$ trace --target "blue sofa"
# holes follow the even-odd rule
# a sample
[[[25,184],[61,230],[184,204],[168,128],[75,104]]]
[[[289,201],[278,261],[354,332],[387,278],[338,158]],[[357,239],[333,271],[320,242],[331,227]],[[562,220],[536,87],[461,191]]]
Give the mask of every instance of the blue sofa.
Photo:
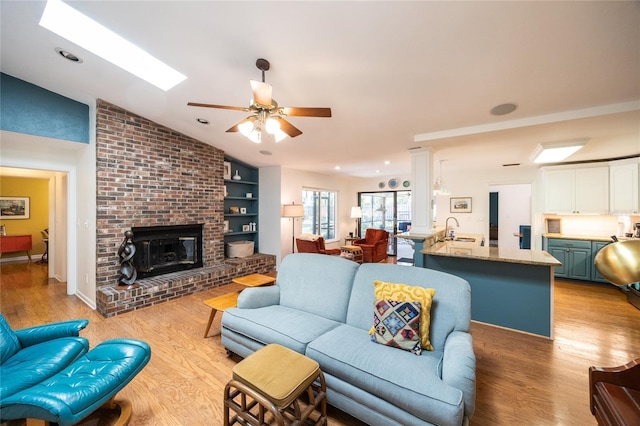
[[[287,256],[279,267],[276,286],[244,289],[238,299],[238,307],[225,310],[222,319],[222,344],[227,350],[245,357],[269,343],[277,343],[302,353],[318,362],[326,377],[328,403],[371,425],[467,425],[474,411],[475,397],[475,357],[469,328],[471,312],[471,291],[468,282],[452,275],[427,269],[387,264],[359,264],[339,257],[297,253]],[[373,343],[368,333],[373,323],[374,280],[432,288],[436,290],[431,310],[430,338],[435,351],[424,351],[418,356],[410,352]]]

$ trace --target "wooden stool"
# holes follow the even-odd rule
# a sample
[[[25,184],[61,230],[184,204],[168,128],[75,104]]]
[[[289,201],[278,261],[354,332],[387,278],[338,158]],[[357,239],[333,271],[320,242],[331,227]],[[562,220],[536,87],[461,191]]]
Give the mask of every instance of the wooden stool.
[[[324,376],[317,362],[294,351],[276,344],[270,344],[252,354],[237,364],[233,369],[233,379],[226,385],[224,393],[224,425],[228,426],[236,423],[256,426],[268,424],[285,425],[327,425],[326,404],[326,385]],[[236,413],[230,418],[229,408]],[[307,400],[302,400],[306,392]]]
[[[340,246],[341,253],[340,256],[347,259],[355,262],[361,264],[363,263],[363,252],[361,247],[357,246],[350,245]]]

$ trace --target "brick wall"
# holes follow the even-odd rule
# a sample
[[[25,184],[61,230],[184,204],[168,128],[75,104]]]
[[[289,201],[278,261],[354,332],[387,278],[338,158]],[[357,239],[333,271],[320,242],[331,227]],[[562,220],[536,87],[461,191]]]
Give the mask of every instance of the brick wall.
[[[111,306],[108,314],[100,305],[105,293],[112,295],[114,290],[105,291],[105,287],[112,287],[118,284],[120,266],[117,251],[124,238],[124,232],[132,227],[203,223],[203,256],[204,268],[215,268],[218,280],[206,279],[206,285],[193,284],[193,279],[177,279],[172,275],[171,282],[187,282],[188,289],[174,289],[174,298],[228,282],[228,278],[248,269],[225,264],[223,234],[223,173],[224,151],[201,142],[101,100],[97,101],[96,139],[97,161],[97,264],[98,310],[106,317],[132,309],[131,303],[124,303],[122,310]],[[138,292],[134,295],[149,301],[133,305],[133,309],[155,303],[163,298]],[[134,297],[130,290],[115,298]],[[140,285],[144,288],[157,289],[158,285]],[[233,270],[218,271],[220,266]],[[245,263],[253,264],[248,258]]]

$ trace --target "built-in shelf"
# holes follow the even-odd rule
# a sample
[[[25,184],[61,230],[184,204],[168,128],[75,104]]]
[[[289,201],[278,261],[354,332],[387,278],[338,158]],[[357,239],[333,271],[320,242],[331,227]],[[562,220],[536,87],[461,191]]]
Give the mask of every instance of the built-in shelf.
[[[225,158],[226,162],[230,163],[231,176],[235,175],[237,170],[242,179],[236,180],[227,178],[223,179],[225,187],[224,208],[224,216],[225,224],[231,232],[224,232],[224,236],[225,248],[227,243],[237,241],[254,241],[254,251],[258,253],[258,228],[259,216],[258,212],[259,204],[258,197],[259,193],[258,177],[259,179],[259,170],[256,168],[233,158]],[[256,223],[256,230],[248,231],[243,231],[242,228],[250,223]],[[240,209],[244,209],[247,213],[230,213],[231,206]],[[250,193],[250,197],[246,196]]]

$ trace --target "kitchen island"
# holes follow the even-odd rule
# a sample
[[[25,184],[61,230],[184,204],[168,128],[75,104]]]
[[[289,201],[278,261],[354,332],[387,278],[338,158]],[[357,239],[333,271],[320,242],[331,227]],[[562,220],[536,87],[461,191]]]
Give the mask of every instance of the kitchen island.
[[[553,313],[554,267],[562,265],[559,261],[545,251],[535,250],[502,249],[455,241],[444,241],[425,247],[420,251],[423,267],[450,273],[465,279],[470,283],[472,292],[472,320],[521,331],[553,339]]]

